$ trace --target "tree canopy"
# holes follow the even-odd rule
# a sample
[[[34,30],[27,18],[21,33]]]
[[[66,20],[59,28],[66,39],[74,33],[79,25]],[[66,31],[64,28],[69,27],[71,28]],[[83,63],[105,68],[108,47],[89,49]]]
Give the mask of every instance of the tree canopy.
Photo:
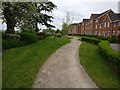
[[[49,23],[53,22],[52,21],[53,17],[47,14],[46,12],[52,12],[57,6],[52,3],[53,2],[48,1],[46,2],[2,2],[2,9],[4,17],[4,19],[7,25],[7,28],[6,33],[15,33],[14,27],[22,27],[21,30],[24,26],[24,28],[28,26],[29,27],[31,26],[37,33],[39,30],[37,25],[38,23],[46,26],[47,27],[55,27]]]

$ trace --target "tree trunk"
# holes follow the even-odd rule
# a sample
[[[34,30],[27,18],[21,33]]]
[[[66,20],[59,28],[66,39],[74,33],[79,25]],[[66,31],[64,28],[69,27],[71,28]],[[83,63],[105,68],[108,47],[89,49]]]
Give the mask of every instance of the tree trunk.
[[[9,33],[15,33],[15,32],[14,28],[15,24],[9,21],[8,23],[7,21],[7,30],[4,32]]]
[[[38,33],[39,31],[39,29],[37,25],[37,22],[35,22],[35,32]]]
[[[3,11],[4,15],[4,16],[6,20],[7,28],[6,33],[15,33],[14,26],[15,28],[15,20],[14,16],[9,7],[6,7],[6,9],[5,7]]]

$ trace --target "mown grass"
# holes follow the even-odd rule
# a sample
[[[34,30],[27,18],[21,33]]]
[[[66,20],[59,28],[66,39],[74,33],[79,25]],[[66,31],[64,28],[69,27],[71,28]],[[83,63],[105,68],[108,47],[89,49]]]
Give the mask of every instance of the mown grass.
[[[80,50],[80,61],[86,71],[91,78],[96,84],[98,87],[103,88],[117,88],[119,87],[118,83],[118,79],[116,75],[113,74],[113,73],[104,61],[104,60],[99,51],[99,50],[98,46],[85,42],[82,42],[82,43],[79,50]]]
[[[33,84],[37,74],[40,68],[48,57],[57,49],[65,44],[67,44],[69,41],[70,40],[66,37],[59,38],[55,37],[47,37],[49,38],[40,41],[34,44],[21,47],[17,48],[10,49],[5,51],[3,55],[2,65],[3,65],[2,69],[3,75],[2,80],[2,84],[3,88],[31,88]]]

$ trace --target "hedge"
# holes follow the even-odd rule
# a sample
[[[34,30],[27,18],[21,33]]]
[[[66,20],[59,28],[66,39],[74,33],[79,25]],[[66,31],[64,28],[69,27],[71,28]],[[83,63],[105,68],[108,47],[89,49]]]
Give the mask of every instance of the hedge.
[[[23,32],[25,33],[19,33],[20,37],[20,41],[22,41],[26,43],[26,44],[30,44],[38,41],[38,36],[36,34],[32,33],[27,33]]]
[[[84,41],[97,45],[100,41],[101,43],[101,40],[89,37],[86,37],[82,36],[81,39],[83,41]]]
[[[78,36],[82,36],[91,37],[97,37],[97,35],[91,34],[87,35],[83,34]]]
[[[101,53],[107,62],[110,63],[114,68],[117,68],[117,70],[120,70],[120,52],[117,51],[112,49],[110,46],[110,43],[108,41],[103,41],[99,43],[98,46],[99,46]],[[120,71],[119,72],[120,72]]]
[[[23,46],[24,45],[33,43],[38,41],[38,36],[36,34],[32,33],[23,33],[13,34],[9,34],[3,33],[2,36],[2,44],[3,48],[2,46],[3,49],[7,49],[15,47]]]
[[[17,47],[25,45],[25,43],[21,41],[16,40],[12,40],[4,39],[2,41],[2,47],[3,49],[7,49]]]

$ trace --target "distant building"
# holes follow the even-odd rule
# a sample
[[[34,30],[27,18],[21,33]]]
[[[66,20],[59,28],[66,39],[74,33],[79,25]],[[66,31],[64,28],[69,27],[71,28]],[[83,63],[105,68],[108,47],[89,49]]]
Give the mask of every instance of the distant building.
[[[69,27],[70,30],[69,30],[68,34],[71,35],[79,34],[79,30],[78,32],[79,28],[79,24],[77,23],[73,23],[75,24],[71,24]]]
[[[106,36],[110,36],[115,35],[113,36],[118,36],[119,33],[120,35],[120,13],[116,13],[114,12],[110,9],[100,14],[91,14],[90,19],[82,19],[84,20],[80,23],[77,23],[70,26],[72,26],[71,31],[73,31],[69,34],[92,34]]]

